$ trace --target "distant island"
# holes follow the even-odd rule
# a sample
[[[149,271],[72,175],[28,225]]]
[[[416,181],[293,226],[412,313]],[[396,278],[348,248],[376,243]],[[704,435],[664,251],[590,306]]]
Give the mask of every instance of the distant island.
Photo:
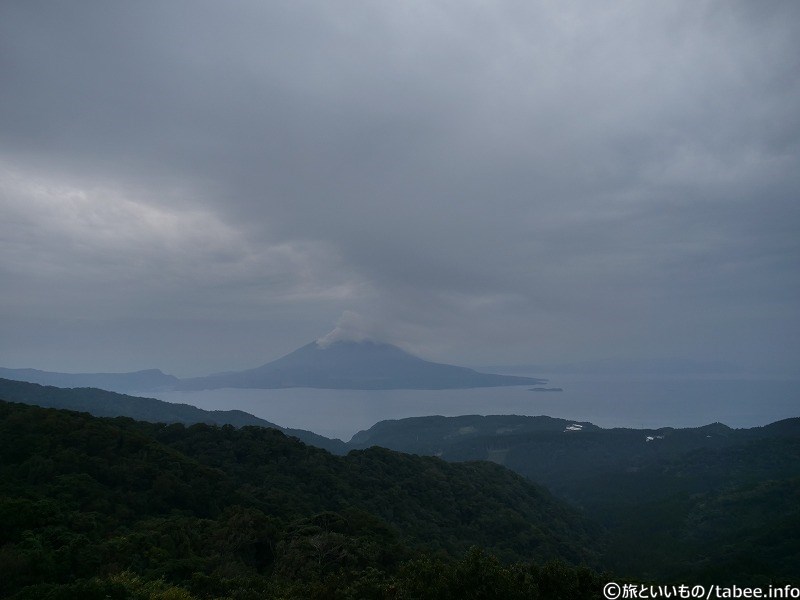
[[[549,388],[541,387],[536,387],[534,388],[530,388],[529,391],[540,392],[562,392],[564,388],[556,387]]]

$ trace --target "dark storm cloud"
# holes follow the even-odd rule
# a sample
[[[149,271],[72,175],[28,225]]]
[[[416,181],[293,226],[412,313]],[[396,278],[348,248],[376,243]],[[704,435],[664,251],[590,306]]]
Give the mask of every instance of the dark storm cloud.
[[[798,359],[798,145],[800,93],[797,3],[728,2],[614,3],[349,2],[52,4],[7,1],[0,10],[0,66],[6,92],[0,96],[0,152],[4,214],[2,273],[10,288],[1,304],[5,319],[107,319],[122,333],[128,318],[155,323],[175,353],[187,353],[176,333],[196,318],[213,324],[220,357],[242,346],[271,357],[325,331],[348,309],[385,334],[439,358],[489,362],[566,360],[629,355],[717,356],[750,364],[780,360],[793,367]],[[17,344],[2,348],[2,360],[16,362]],[[120,356],[148,359],[120,343]],[[173,361],[176,369],[192,369],[188,358]]]

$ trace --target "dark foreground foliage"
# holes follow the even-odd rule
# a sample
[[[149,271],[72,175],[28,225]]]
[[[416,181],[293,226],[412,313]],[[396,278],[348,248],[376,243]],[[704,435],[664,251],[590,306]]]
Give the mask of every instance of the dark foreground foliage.
[[[16,598],[166,598],[600,598],[601,578],[590,569],[568,565],[597,563],[597,531],[576,513],[540,487],[496,465],[485,463],[449,464],[435,458],[410,456],[373,448],[338,458],[270,429],[147,424],[125,418],[99,419],[85,414],[0,402],[0,596]]]
[[[504,566],[494,557],[474,548],[458,560],[446,559],[426,555],[401,563],[393,570],[367,568],[360,570],[339,569],[320,577],[312,573],[291,579],[277,575],[243,574],[236,576],[194,574],[183,582],[173,583],[161,578],[151,578],[128,571],[61,584],[46,583],[29,586],[12,596],[16,600],[64,600],[78,598],[89,600],[188,600],[210,598],[241,600],[304,598],[315,600],[397,599],[444,600],[496,599],[501,600],[547,600],[600,599],[605,579],[589,569],[572,567],[556,560],[542,565],[517,563]]]

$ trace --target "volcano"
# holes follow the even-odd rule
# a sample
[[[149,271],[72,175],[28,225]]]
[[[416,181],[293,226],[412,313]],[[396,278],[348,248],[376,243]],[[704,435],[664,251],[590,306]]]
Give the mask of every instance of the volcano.
[[[394,345],[374,341],[338,341],[326,345],[314,341],[274,361],[250,370],[222,373],[201,377],[181,380],[175,389],[184,390],[197,390],[227,388],[244,388],[267,389],[297,387],[374,390],[385,389],[449,389],[544,384],[546,380],[527,377],[481,373],[472,369],[427,361],[411,354]]]

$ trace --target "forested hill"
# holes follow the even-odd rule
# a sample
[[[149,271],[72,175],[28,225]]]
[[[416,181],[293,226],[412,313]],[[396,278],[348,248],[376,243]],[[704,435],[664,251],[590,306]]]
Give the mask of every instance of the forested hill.
[[[288,593],[288,597],[336,597],[332,591],[362,586],[373,590],[368,597],[383,597],[388,588],[427,589],[459,585],[458,567],[466,561],[519,592],[531,587],[543,573],[540,568],[518,565],[513,572],[478,553],[454,563],[447,562],[476,544],[506,560],[543,561],[560,557],[574,563],[595,562],[599,551],[592,527],[575,512],[540,487],[499,466],[488,463],[450,464],[436,458],[411,456],[376,448],[338,457],[266,428],[144,423],[125,418],[103,419],[79,413],[0,401],[0,595],[39,599],[60,590],[91,590],[98,598],[120,590],[173,585],[194,597],[225,597],[262,598]],[[595,582],[593,575],[561,565],[555,577],[573,588]]]
[[[540,416],[495,415],[491,416],[468,415],[456,417],[433,416],[382,421],[354,436],[348,445],[352,448],[362,448],[376,445],[402,452],[439,456],[450,461],[489,460],[503,465],[582,505],[591,505],[597,502],[597,491],[613,478],[625,475],[641,478],[647,472],[654,478],[637,493],[637,497],[649,490],[686,490],[704,492],[722,485],[800,476],[800,418],[787,419],[766,426],[747,429],[733,429],[719,423],[693,428],[628,429],[624,428],[602,429],[590,423]],[[742,455],[728,465],[722,457],[737,455]],[[673,481],[676,470],[681,472],[680,481]]]
[[[337,454],[346,454],[347,448],[343,441],[327,438],[310,431],[285,428],[240,410],[223,410],[207,411],[191,405],[171,403],[151,398],[138,397],[94,388],[62,388],[0,378],[0,399],[45,407],[84,411],[96,416],[105,417],[127,416],[137,420],[154,422],[191,424],[200,423],[220,425],[229,424],[238,427],[249,425],[274,428],[308,443]]]
[[[609,543],[607,566],[617,571],[660,580],[684,580],[739,583],[796,582],[797,566],[800,562],[800,418],[787,419],[762,427],[735,430],[719,423],[696,428],[643,430],[627,429],[601,429],[588,423],[541,417],[471,415],[458,417],[424,417],[381,422],[352,438],[351,447],[378,445],[400,451],[437,455],[449,461],[492,460],[546,486],[556,495],[578,506],[607,528]]]

